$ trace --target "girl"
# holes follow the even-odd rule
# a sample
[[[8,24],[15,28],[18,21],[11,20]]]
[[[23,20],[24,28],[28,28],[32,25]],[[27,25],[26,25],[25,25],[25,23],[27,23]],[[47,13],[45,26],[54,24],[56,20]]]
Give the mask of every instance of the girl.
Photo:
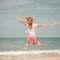
[[[35,28],[36,27],[48,27],[48,25],[38,24],[33,24],[33,18],[29,16],[25,16],[26,20],[26,21],[21,20],[20,18],[16,17],[16,21],[17,19],[18,21],[26,26],[27,26],[28,30],[28,35],[26,45],[24,46],[24,50],[27,50],[28,47],[29,45],[31,41],[33,45],[36,45],[41,46],[41,43],[38,41],[36,41]]]

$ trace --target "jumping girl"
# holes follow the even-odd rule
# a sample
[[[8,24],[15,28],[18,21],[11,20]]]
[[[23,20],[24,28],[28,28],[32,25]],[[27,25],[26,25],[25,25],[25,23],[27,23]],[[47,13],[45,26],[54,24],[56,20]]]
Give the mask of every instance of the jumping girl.
[[[16,16],[16,20],[25,25],[25,27],[26,25],[28,29],[28,33],[27,31],[28,35],[26,45],[24,46],[24,50],[27,50],[28,47],[29,45],[31,41],[33,45],[36,45],[41,46],[41,43],[40,42],[36,40],[35,29],[37,27],[48,27],[50,25],[38,24],[34,24],[33,22],[33,18],[29,16],[25,16],[26,20],[27,21],[24,21],[21,19],[17,17]]]

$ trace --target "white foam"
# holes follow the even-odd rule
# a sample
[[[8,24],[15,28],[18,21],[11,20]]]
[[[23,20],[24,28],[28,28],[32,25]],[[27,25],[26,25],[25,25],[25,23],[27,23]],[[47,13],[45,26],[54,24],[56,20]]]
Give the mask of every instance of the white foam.
[[[23,55],[34,54],[35,55],[36,54],[40,54],[45,53],[43,54],[48,53],[46,54],[50,53],[48,54],[53,53],[60,54],[60,50],[37,50],[35,51],[0,51],[0,55]]]

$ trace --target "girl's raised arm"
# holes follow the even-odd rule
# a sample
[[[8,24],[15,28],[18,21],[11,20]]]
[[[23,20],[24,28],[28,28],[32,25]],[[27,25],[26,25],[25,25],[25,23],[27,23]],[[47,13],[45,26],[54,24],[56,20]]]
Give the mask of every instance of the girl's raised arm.
[[[17,17],[16,16],[16,20],[25,25],[26,25],[26,22],[21,19]]]
[[[37,27],[49,27],[51,25],[39,24],[38,23]]]

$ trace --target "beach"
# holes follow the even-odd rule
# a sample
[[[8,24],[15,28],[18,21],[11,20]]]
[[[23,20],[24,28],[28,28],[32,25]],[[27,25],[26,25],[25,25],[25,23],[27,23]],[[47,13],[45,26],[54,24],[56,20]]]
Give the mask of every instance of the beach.
[[[60,60],[60,50],[45,50],[47,51],[44,50],[42,51],[12,51],[4,52],[0,52],[0,60]]]
[[[60,60],[60,0],[0,0],[0,60]],[[40,42],[41,43],[40,47],[39,45],[38,47],[39,43],[34,44],[35,42],[36,39],[36,42]],[[25,45],[27,48],[28,49],[24,49]],[[29,44],[25,44],[28,42]],[[30,43],[29,42],[30,39]]]
[[[38,57],[26,56],[20,57],[22,56],[0,56],[0,60],[60,60],[60,56],[48,56],[42,57]]]

